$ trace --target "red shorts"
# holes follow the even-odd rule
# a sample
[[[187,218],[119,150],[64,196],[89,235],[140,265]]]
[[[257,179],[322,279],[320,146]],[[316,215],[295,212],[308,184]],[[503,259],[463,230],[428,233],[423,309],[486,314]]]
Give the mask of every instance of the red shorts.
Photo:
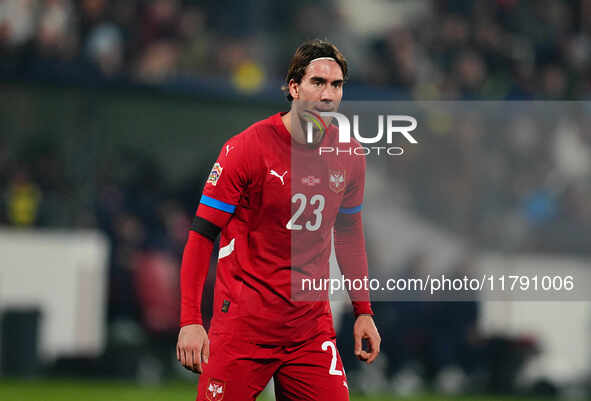
[[[210,355],[208,364],[203,364],[204,373],[199,378],[197,401],[254,401],[270,380],[274,379],[276,399],[280,401],[297,400],[314,400],[349,401],[349,395],[347,382],[341,359],[335,344],[335,338],[327,335],[321,335],[303,343],[292,346],[259,345],[237,340],[236,336],[215,335],[210,337]]]

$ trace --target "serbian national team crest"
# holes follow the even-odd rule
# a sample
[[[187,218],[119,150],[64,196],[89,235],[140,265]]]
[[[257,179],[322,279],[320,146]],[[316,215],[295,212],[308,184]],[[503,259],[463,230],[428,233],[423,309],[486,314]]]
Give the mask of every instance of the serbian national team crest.
[[[207,180],[207,183],[211,184],[214,186],[216,186],[219,179],[222,173],[223,169],[220,164],[217,161],[213,166],[213,167]]]
[[[208,384],[207,389],[205,394],[207,400],[212,401],[220,401],[223,399],[225,387],[225,383],[219,379],[210,378]]]
[[[345,186],[345,170],[329,170],[329,188],[334,192],[338,193],[344,190]]]

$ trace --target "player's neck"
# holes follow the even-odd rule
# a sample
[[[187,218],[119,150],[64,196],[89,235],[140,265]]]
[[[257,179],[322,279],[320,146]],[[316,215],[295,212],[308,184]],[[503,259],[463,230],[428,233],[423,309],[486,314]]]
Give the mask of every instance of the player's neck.
[[[292,112],[291,110],[285,114],[281,118],[283,123],[285,127],[289,133],[293,141],[299,144],[311,146],[319,145],[316,142],[312,144],[308,143],[306,139],[306,135],[302,126],[294,127],[293,125]]]
[[[289,111],[281,117],[283,123],[290,135],[292,139],[296,142],[301,144],[305,143],[305,138],[302,137],[300,138],[297,132],[298,130],[293,128],[292,121],[292,111]]]

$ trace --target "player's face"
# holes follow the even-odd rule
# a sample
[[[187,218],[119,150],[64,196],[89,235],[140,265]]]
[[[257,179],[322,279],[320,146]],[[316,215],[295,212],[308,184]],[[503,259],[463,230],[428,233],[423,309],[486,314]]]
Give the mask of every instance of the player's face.
[[[341,68],[337,62],[332,60],[318,60],[310,63],[306,69],[306,72],[300,83],[295,85],[295,93],[294,100],[306,103],[318,112],[327,111],[336,111],[342,98],[343,82],[343,76]]]
[[[295,110],[296,115],[299,119],[301,126],[305,127],[309,118],[310,111],[314,116],[318,116],[318,113],[336,111],[340,104],[343,92],[343,74],[341,68],[337,62],[332,60],[319,60],[311,62],[306,69],[306,72],[300,83],[290,82],[290,93],[294,99],[292,105],[292,110]],[[324,132],[314,129],[314,142],[320,142]],[[330,124],[332,119],[329,117],[321,117],[326,127]]]

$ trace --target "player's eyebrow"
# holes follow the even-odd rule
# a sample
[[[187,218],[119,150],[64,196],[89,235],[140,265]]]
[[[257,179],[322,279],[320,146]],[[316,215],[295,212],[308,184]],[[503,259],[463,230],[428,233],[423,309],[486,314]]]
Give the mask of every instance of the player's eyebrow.
[[[324,78],[316,76],[314,76],[309,79],[314,83],[319,83],[323,84],[327,82],[328,81]]]
[[[309,79],[314,83],[316,83],[325,84],[327,81],[328,80],[322,77],[314,76]],[[343,79],[339,79],[331,82],[332,85],[336,87],[340,86],[343,84],[344,80]]]

